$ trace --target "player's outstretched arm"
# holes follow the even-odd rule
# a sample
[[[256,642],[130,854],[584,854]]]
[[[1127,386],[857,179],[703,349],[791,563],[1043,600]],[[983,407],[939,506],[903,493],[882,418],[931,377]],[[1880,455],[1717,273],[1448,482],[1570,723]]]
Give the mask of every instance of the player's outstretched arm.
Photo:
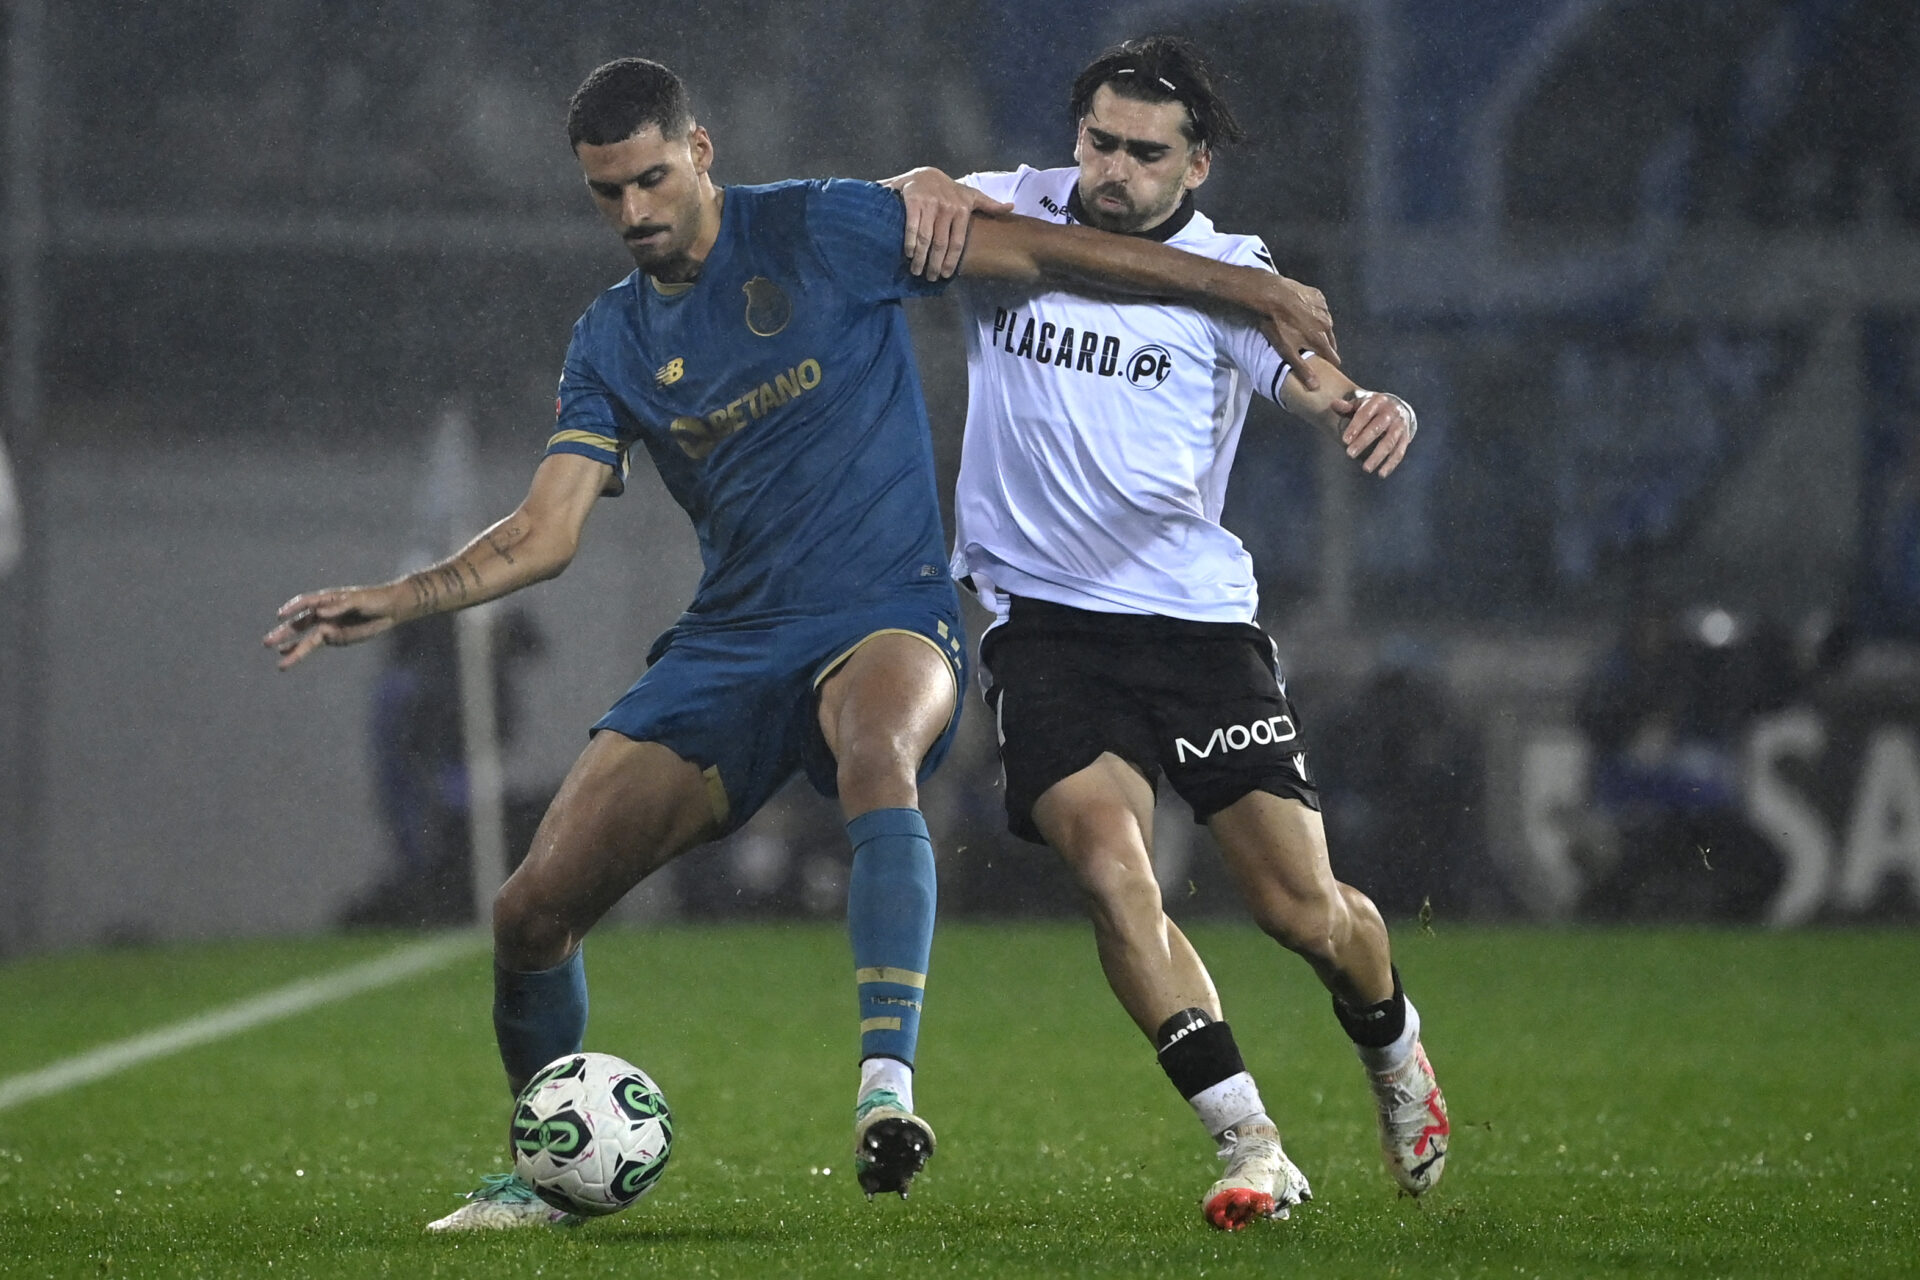
[[[319,647],[357,644],[411,619],[481,603],[559,574],[575,555],[586,519],[606,480],[609,467],[584,456],[560,453],[547,456],[536,472],[526,498],[512,514],[487,529],[456,554],[416,573],[376,586],[331,588],[297,595],[277,610],[278,623],[262,640],[280,654],[278,669],[288,670]]]
[[[1362,390],[1337,368],[1323,368],[1318,387],[1304,387],[1296,377],[1288,377],[1281,387],[1280,400],[1289,413],[1339,433],[1350,459],[1370,450],[1362,469],[1384,478],[1398,468],[1417,430],[1417,419],[1411,406],[1394,394]]]
[[[973,213],[1013,213],[1013,203],[993,200],[980,190],[955,180],[937,168],[924,165],[881,182],[902,195],[906,215],[905,250],[912,272],[932,281],[947,278],[958,270],[967,242],[968,227]],[[1322,291],[1281,275],[1281,282],[1294,292],[1308,316],[1322,326],[1327,344],[1324,348],[1338,364],[1332,318]]]
[[[1057,226],[1031,217],[996,215],[975,215],[970,222],[961,275],[1175,299],[1192,304],[1222,308],[1252,320],[1308,389],[1318,389],[1319,378],[1304,352],[1323,352],[1329,364],[1337,364],[1337,351],[1322,297],[1317,308],[1285,278],[1260,269],[1229,264],[1134,237],[1116,235],[1081,226]]]
[[[974,212],[1011,214],[1014,210],[1012,202],[994,200],[976,188],[956,181],[940,170],[925,165],[884,180],[880,184],[902,194],[906,215],[904,251],[913,274],[932,280],[946,279],[957,271],[966,245],[969,220]]]

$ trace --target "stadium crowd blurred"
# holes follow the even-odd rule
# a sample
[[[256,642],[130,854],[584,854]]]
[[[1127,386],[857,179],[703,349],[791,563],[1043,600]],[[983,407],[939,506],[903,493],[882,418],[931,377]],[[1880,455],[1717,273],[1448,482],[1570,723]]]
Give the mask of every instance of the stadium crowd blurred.
[[[1136,4],[1129,23],[1187,33],[1217,52],[1254,139],[1202,194],[1217,223],[1264,234],[1286,271],[1326,290],[1347,352],[1421,408],[1421,442],[1393,482],[1362,488],[1290,421],[1254,413],[1227,512],[1261,568],[1264,607],[1310,730],[1342,871],[1392,914],[1799,919],[1912,914],[1920,902],[1920,802],[1903,791],[1920,639],[1920,8],[1893,0],[1627,1],[1556,29],[1550,4],[1468,0],[1452,5]],[[488,457],[534,464],[567,323],[621,268],[595,237],[559,129],[565,94],[601,58],[644,51],[681,69],[721,138],[724,180],[1066,163],[1072,134],[1055,86],[1117,30],[1108,6],[1065,0],[1041,24],[1016,0],[791,5],[735,0],[636,14],[611,0],[126,6],[73,0],[48,43],[45,421],[20,461],[27,520],[0,464],[0,567],[49,538],[52,592],[89,589],[58,511],[30,505],[80,487],[97,454],[239,448],[280,436],[411,474],[424,425],[454,396],[471,406]],[[360,702],[377,740],[366,766],[394,855],[326,909],[345,921],[451,918],[463,869],[451,686],[427,634],[394,645]],[[950,914],[1068,912],[1073,889],[1051,855],[1005,835],[989,726],[975,705],[963,738],[931,796]],[[676,872],[666,912],[820,913],[845,900],[827,809],[798,798]],[[956,461],[965,372],[952,315],[932,308],[913,316],[946,480]],[[1199,912],[1231,900],[1202,836],[1166,815],[1168,902]],[[534,597],[515,654],[567,639],[569,621]],[[1451,283],[1433,265],[1462,246],[1495,246]],[[542,765],[522,762],[524,805],[537,804]],[[65,756],[14,741],[0,763]],[[1811,714],[1818,731],[1760,731]],[[414,879],[405,911],[384,889]]]

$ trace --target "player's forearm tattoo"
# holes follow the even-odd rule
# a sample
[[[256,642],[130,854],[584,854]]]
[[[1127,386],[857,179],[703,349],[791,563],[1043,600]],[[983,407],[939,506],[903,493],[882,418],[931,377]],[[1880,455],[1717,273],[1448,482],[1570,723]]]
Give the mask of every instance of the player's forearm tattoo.
[[[484,535],[488,545],[500,559],[510,566],[514,566],[517,562],[510,549],[513,542],[517,540],[518,529],[509,528],[503,531],[489,531]]]
[[[466,567],[461,561],[457,560],[452,563],[439,569],[428,571],[429,575],[438,579],[437,585],[444,594],[456,603],[464,603],[468,600],[470,592],[465,577]]]
[[[483,586],[478,571],[460,559],[447,565],[424,570],[409,577],[406,581],[412,596],[412,603],[416,616],[440,612],[443,606],[457,608],[469,601],[473,591]],[[471,588],[466,578],[470,573],[472,577]]]

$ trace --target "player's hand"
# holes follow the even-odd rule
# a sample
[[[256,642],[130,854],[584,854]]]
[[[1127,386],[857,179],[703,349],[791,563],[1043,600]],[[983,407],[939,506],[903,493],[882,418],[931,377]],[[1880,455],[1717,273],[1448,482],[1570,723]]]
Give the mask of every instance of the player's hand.
[[[1342,430],[1341,440],[1349,458],[1358,458],[1371,447],[1371,452],[1362,464],[1364,471],[1382,478],[1392,474],[1404,458],[1417,428],[1410,407],[1396,396],[1386,393],[1366,392],[1356,401],[1339,401],[1332,408],[1347,418]]]
[[[396,601],[388,587],[347,587],[304,593],[289,600],[276,611],[280,623],[263,637],[263,643],[281,654],[277,667],[284,672],[320,647],[350,645],[372,638],[396,625]]]
[[[1281,275],[1280,282],[1294,292],[1309,318],[1324,329],[1324,348],[1309,344],[1309,348],[1326,356],[1336,365],[1341,364],[1333,327],[1333,320],[1325,297],[1321,290]]]
[[[1321,292],[1284,277],[1264,273],[1261,296],[1255,308],[1260,330],[1306,389],[1317,390],[1320,384],[1311,367],[1312,362],[1305,353],[1311,352],[1337,366],[1340,362],[1333,335],[1331,317]]]
[[[912,273],[930,280],[946,279],[957,271],[964,251],[969,221],[973,212],[1013,213],[1013,204],[991,199],[982,192],[958,182],[936,168],[922,167],[889,179],[882,184],[902,193],[906,209],[904,250]]]

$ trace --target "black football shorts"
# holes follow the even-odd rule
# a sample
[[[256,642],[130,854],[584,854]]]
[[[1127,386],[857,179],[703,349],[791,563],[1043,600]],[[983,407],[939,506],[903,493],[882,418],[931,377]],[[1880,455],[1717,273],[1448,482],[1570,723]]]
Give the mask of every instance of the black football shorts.
[[[1098,613],[1026,598],[1015,598],[1007,622],[988,630],[982,645],[988,703],[997,721],[1010,831],[1026,840],[1041,842],[1031,811],[1042,793],[1109,752],[1137,768],[1155,789],[1162,772],[1202,822],[1254,791],[1264,791],[1320,809],[1318,791],[1307,770],[1305,742],[1299,721],[1281,686],[1273,644],[1261,629],[1250,624],[1198,622],[1147,615]]]

